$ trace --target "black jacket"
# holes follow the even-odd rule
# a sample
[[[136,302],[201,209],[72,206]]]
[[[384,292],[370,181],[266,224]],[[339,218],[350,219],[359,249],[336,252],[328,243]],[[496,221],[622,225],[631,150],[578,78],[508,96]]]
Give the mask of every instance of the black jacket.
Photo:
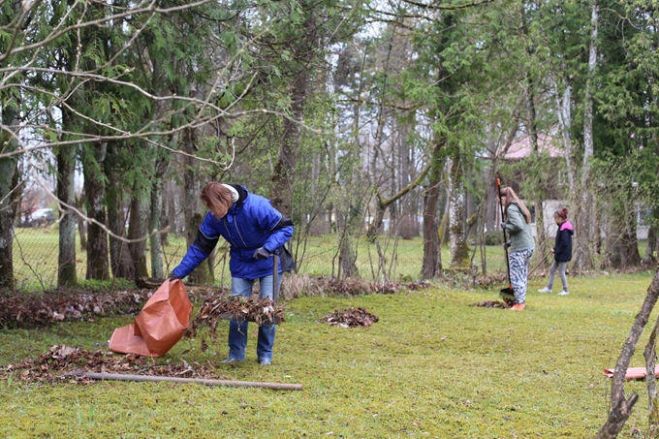
[[[572,256],[572,237],[575,230],[569,220],[567,220],[557,227],[558,229],[555,240],[554,255],[555,262],[567,262],[571,260]]]

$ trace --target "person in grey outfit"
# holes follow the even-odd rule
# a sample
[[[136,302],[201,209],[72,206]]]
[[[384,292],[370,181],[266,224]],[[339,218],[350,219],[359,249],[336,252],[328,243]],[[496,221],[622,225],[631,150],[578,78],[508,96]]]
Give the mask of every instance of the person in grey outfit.
[[[531,221],[531,216],[530,212],[511,187],[505,187],[501,189],[501,195],[505,208],[505,217],[502,225],[508,233],[509,238],[509,242],[505,244],[509,247],[509,261],[511,282],[515,298],[515,303],[511,309],[515,311],[520,311],[524,310],[526,302],[526,294],[528,282],[529,263],[535,247],[530,225]]]

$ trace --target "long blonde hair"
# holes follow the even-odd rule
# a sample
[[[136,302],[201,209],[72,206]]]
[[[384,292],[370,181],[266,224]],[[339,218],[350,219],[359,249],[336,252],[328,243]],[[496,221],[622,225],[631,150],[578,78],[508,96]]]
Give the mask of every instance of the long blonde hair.
[[[523,214],[525,218],[527,224],[530,224],[532,221],[531,213],[523,202],[519,198],[515,191],[510,187],[505,187],[501,189],[501,195],[504,195],[506,197],[506,201],[505,205],[506,213],[510,204],[516,204]]]

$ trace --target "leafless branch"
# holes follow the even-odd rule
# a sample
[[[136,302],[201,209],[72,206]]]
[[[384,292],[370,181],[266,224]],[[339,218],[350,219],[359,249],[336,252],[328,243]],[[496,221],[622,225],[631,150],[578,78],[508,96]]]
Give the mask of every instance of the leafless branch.
[[[52,192],[41,180],[37,178],[36,181],[39,186],[45,191],[45,193],[60,205],[65,207],[69,210],[73,212],[81,218],[87,223],[92,223],[96,225],[106,232],[110,236],[120,241],[127,243],[133,243],[146,241],[151,235],[167,233],[169,230],[169,226],[159,230],[155,230],[144,236],[139,238],[129,239],[114,233],[111,229],[101,222],[93,218],[90,218],[74,206],[63,201]]]
[[[147,6],[143,6],[145,2],[141,3],[135,7],[118,14],[107,15],[102,18],[82,22],[78,22],[74,25],[68,26],[52,32],[48,36],[37,42],[14,48],[5,52],[4,54],[0,54],[0,63],[9,56],[15,54],[39,48],[53,41],[66,33],[86,27],[102,25],[113,22],[125,17],[134,16],[146,13],[157,13],[166,14],[194,8],[210,2],[212,0],[200,0],[186,4],[165,8],[156,7],[156,0],[152,0]]]

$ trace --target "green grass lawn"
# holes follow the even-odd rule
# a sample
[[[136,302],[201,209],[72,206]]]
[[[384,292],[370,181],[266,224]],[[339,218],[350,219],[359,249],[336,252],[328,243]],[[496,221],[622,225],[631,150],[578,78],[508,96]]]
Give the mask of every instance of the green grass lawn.
[[[600,371],[613,365],[652,277],[650,273],[642,274],[570,279],[572,295],[564,297],[534,293],[541,281],[532,282],[526,312],[520,313],[467,306],[477,301],[497,298],[494,292],[449,290],[441,287],[416,292],[348,298],[307,297],[294,300],[287,305],[287,322],[279,326],[273,366],[262,369],[255,362],[255,328],[251,326],[247,363],[234,368],[218,364],[225,354],[226,323],[220,330],[219,341],[203,354],[197,340],[183,340],[162,361],[182,359],[215,363],[219,374],[232,379],[303,383],[303,392],[282,392],[167,384],[117,383],[38,385],[0,381],[0,437],[81,437],[108,438],[329,437],[360,438],[405,437],[474,438],[512,438],[593,437],[607,414],[609,382]],[[93,323],[63,323],[44,330],[0,330],[0,364],[5,364],[42,353],[52,344],[68,344],[92,349],[109,338],[112,329],[131,320],[127,318],[105,318]],[[380,321],[368,329],[342,329],[317,322],[332,309],[360,305],[380,316]],[[622,437],[628,437],[631,428],[646,426],[644,385],[634,382],[627,387],[642,394]],[[640,353],[632,364],[643,365]]]

